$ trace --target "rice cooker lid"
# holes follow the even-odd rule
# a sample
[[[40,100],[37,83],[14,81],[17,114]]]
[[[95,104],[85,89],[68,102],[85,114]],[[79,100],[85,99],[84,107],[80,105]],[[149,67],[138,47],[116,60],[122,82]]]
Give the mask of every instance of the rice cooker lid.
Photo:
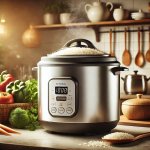
[[[112,57],[108,54],[104,52],[97,49],[96,48],[91,42],[85,39],[73,39],[65,44],[64,47],[57,51],[51,54],[47,54],[47,56],[43,56],[41,59],[42,63],[43,61],[58,62],[66,62],[83,63],[87,63],[104,62],[114,62],[118,63],[116,57]]]

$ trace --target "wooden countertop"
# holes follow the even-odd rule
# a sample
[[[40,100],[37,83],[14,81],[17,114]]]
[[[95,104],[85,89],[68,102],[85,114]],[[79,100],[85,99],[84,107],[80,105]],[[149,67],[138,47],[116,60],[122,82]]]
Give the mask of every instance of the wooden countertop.
[[[77,135],[73,135],[53,134],[48,132],[43,129],[39,129],[35,131],[21,130],[17,130],[21,132],[21,134],[13,134],[12,136],[8,136],[0,135],[0,150],[16,150],[14,149],[21,150],[35,150],[33,149],[40,150],[55,149],[60,150],[58,149],[76,150],[81,149],[88,150],[95,149],[93,150],[101,149],[100,147],[96,148],[97,147],[90,147],[85,144],[86,143],[93,140],[100,140],[100,138],[104,135],[83,135],[81,136]],[[146,150],[150,149],[150,138],[145,138],[145,139],[132,143],[129,144],[117,145],[106,148],[103,147],[102,149],[114,149],[119,150],[122,148],[125,150],[140,150],[144,149]],[[119,125],[114,129],[111,131],[122,131],[134,134],[138,134],[148,132],[150,132],[150,128],[146,127],[141,127],[129,126]]]

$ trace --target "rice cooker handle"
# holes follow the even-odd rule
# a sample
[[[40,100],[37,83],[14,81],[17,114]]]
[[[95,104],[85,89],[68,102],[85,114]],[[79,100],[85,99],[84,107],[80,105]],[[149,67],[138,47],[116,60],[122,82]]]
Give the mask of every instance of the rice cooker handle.
[[[129,69],[128,68],[119,66],[120,67],[115,67],[111,68],[111,72],[115,75],[119,75],[120,73],[120,71],[128,71]]]
[[[87,47],[88,48],[96,49],[96,47],[91,42],[85,39],[74,39],[70,41],[65,44],[64,47],[71,47],[72,44],[74,43],[76,43],[76,45],[74,45],[74,47]],[[85,43],[85,44],[82,44],[82,42]],[[85,45],[86,44],[86,45]]]

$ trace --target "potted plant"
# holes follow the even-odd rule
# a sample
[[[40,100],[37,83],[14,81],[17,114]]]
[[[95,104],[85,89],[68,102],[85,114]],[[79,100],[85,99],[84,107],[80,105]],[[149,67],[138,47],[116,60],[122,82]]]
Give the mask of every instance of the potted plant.
[[[46,25],[55,24],[56,24],[60,22],[59,19],[59,15],[60,11],[59,13],[60,7],[59,2],[55,1],[51,1],[51,2],[46,4],[44,8],[45,14],[44,12],[44,16],[43,20],[44,18],[44,22]]]
[[[66,1],[61,1],[60,6],[60,21],[63,25],[64,24],[72,22],[71,17],[71,11],[69,5]]]

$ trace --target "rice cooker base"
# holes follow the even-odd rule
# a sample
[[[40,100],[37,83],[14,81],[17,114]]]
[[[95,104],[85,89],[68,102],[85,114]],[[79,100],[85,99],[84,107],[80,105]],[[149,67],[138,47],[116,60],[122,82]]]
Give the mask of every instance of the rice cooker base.
[[[109,122],[93,123],[65,123],[51,122],[51,123],[44,121],[40,121],[40,124],[47,130],[52,132],[61,133],[76,134],[93,133],[105,133],[109,132],[114,128],[115,128],[118,122],[118,120]]]

